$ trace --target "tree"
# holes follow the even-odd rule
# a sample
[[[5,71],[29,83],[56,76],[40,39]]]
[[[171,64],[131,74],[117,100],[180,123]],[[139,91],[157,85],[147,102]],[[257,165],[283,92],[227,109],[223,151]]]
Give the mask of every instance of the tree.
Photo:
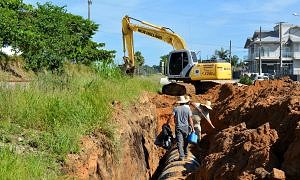
[[[136,64],[136,65],[140,67],[140,66],[144,66],[143,65],[145,61],[145,60],[141,52],[140,51],[136,51],[134,55],[135,60]]]
[[[219,49],[221,50],[215,50],[215,54],[213,55],[212,55],[211,59],[213,60],[217,60],[218,58],[223,60],[227,60],[225,61],[230,62],[231,60],[231,65],[234,67],[236,67],[238,63],[239,59],[240,58],[236,55],[233,55],[230,60],[230,55],[228,50],[226,50],[223,48]]]
[[[212,55],[210,59],[213,60],[217,60],[218,57],[216,55]]]
[[[166,69],[167,64],[169,56],[170,55],[164,55],[160,57],[160,66],[161,68],[163,63],[164,64],[164,68]],[[165,73],[165,70],[164,71],[160,70],[160,72]]]
[[[239,57],[237,55],[233,55],[231,59],[231,64],[233,67],[237,67],[238,61],[239,61]]]
[[[161,66],[157,65],[153,65],[152,68],[155,74],[156,73],[160,73],[161,71]]]
[[[224,48],[219,49],[221,50],[217,50],[216,49],[215,54],[217,57],[218,58],[223,59],[221,60],[225,60],[229,62],[229,51],[228,50],[224,50]]]
[[[167,63],[169,55],[164,55],[160,57],[160,66],[162,63],[162,61],[165,65]]]
[[[108,63],[114,62],[115,51],[109,51],[102,49],[105,44],[92,41],[92,37],[100,26],[89,20],[84,19],[80,16],[74,15],[66,12],[65,7],[61,7],[48,3],[42,4],[37,4],[37,8],[24,4],[22,0],[9,0],[4,2],[0,1],[0,42],[2,45],[9,45],[22,51],[25,62],[25,67],[36,72],[45,69],[53,71],[61,71],[63,68],[64,61],[70,61],[74,63],[81,63],[89,65],[92,61],[102,61]]]

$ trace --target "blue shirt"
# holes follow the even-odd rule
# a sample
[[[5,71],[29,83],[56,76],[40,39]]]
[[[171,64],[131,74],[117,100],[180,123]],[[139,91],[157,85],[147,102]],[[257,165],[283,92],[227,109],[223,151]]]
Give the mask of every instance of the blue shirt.
[[[192,115],[192,113],[189,106],[187,105],[181,105],[179,106],[178,106],[173,109],[173,113],[175,117],[176,120],[175,123],[176,128],[185,127],[189,126],[189,119]]]

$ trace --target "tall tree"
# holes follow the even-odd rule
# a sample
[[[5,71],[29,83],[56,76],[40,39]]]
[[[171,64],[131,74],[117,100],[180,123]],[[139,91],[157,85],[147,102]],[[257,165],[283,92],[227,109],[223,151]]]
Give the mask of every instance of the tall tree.
[[[162,69],[162,64],[164,64],[164,68],[163,66],[164,70],[163,72],[161,68],[160,71],[160,72],[165,73],[166,68],[169,56],[170,55],[164,55],[160,57],[160,66]]]
[[[238,63],[239,59],[239,57],[237,55],[233,55],[231,59],[231,65],[234,67],[236,67]]]
[[[166,64],[168,60],[169,55],[164,55],[160,57],[160,65],[162,65],[162,61],[166,66]]]
[[[143,66],[143,65],[145,62],[145,60],[141,52],[140,51],[136,51],[134,55],[137,67],[138,66]]]
[[[215,54],[218,58],[228,61],[229,61],[229,51],[224,49],[224,48],[219,49],[221,50],[217,50],[216,49]]]

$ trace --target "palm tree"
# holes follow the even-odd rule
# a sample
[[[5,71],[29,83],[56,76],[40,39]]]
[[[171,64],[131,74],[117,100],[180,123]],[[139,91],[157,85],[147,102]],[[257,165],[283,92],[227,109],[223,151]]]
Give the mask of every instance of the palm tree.
[[[136,51],[134,55],[134,56],[136,63],[137,66],[143,66],[143,65],[145,62],[145,60],[141,52],[140,51]]]
[[[164,69],[162,69],[160,70],[160,73],[161,71],[164,75],[166,72],[166,68],[168,60],[169,55],[164,55],[160,57],[160,67]]]
[[[136,63],[135,64],[137,68],[137,73],[139,76],[140,72],[140,67],[142,67],[145,61],[145,60],[141,52],[140,51],[136,51],[134,54],[134,58]]]
[[[229,51],[224,49],[224,48],[219,49],[221,50],[216,50],[215,53],[216,56],[221,59],[228,61],[229,59]]]
[[[239,57],[237,55],[233,55],[231,59],[231,64],[234,68],[235,67],[238,65]]]

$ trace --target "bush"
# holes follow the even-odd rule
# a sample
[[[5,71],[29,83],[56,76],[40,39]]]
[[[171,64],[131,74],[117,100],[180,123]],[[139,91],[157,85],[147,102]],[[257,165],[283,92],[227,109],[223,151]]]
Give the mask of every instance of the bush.
[[[247,75],[242,75],[240,79],[239,83],[249,85],[253,84],[253,79]]]

